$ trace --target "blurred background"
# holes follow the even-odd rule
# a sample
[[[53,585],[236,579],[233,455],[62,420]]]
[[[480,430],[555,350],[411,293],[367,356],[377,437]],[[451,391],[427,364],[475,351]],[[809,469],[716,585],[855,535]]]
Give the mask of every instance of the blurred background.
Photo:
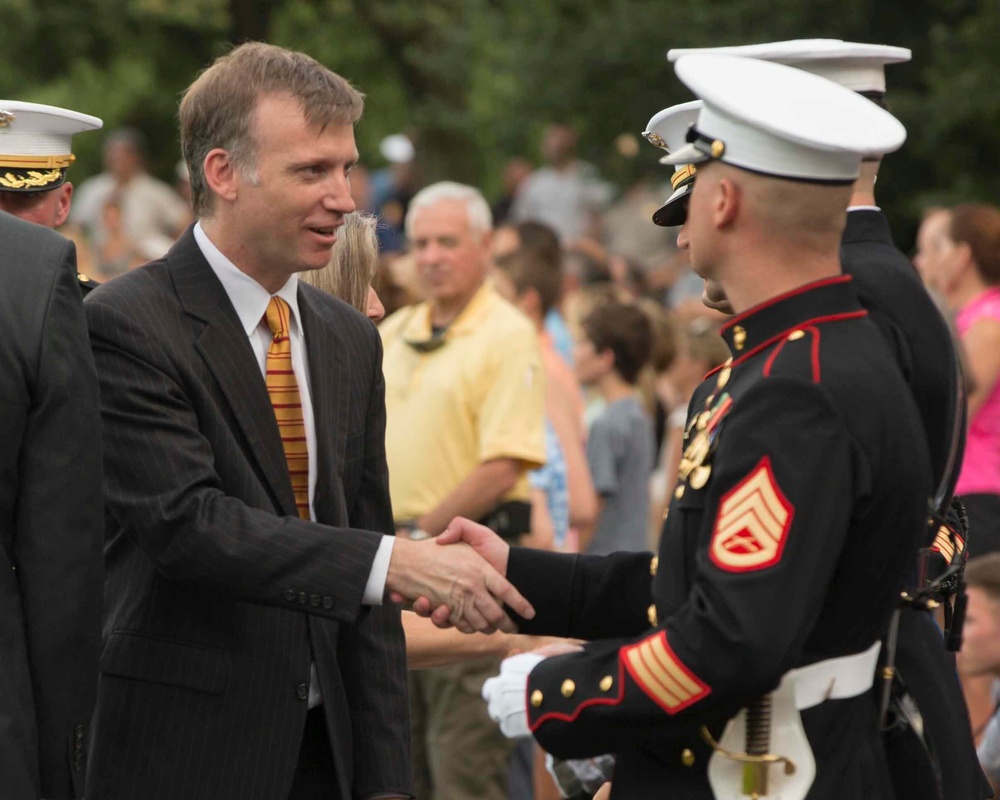
[[[152,174],[173,184],[178,157],[176,111],[180,93],[203,67],[234,43],[254,38],[306,51],[353,82],[369,99],[357,134],[363,162],[371,171],[387,165],[378,145],[388,134],[403,133],[416,145],[413,166],[419,186],[444,177],[479,185],[493,202],[504,196],[504,166],[515,156],[537,165],[543,128],[551,122],[566,123],[579,133],[578,153],[620,192],[644,176],[666,177],[655,150],[637,137],[657,110],[691,98],[664,57],[669,47],[715,46],[807,37],[826,37],[911,47],[914,61],[889,69],[889,103],[910,131],[904,150],[887,159],[879,178],[879,197],[903,251],[911,251],[922,211],[929,206],[976,200],[994,201],[1000,194],[1000,98],[996,76],[1000,70],[1000,4],[993,0],[685,0],[291,0],[0,0],[4,47],[0,48],[0,97],[59,105],[103,117],[106,131],[126,124],[142,131],[148,139],[148,166]],[[102,135],[76,137],[75,183],[101,171]]]

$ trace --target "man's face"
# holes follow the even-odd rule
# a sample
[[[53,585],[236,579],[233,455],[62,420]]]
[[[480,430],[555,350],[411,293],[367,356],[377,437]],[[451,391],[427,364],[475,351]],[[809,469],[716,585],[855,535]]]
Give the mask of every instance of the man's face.
[[[994,599],[980,587],[971,586],[967,589],[968,603],[965,623],[962,649],[958,655],[958,666],[962,674],[971,676],[991,673],[1000,675],[1000,602]]]
[[[265,95],[258,100],[253,126],[256,149],[257,181],[241,173],[238,177],[238,190],[225,223],[231,228],[236,227],[240,251],[236,262],[261,275],[278,277],[296,272],[322,268],[329,262],[337,231],[343,224],[345,215],[356,210],[351,194],[349,174],[358,159],[352,125],[331,125],[321,130],[307,122],[299,101],[288,95]]]
[[[483,283],[490,261],[490,235],[471,229],[465,202],[448,199],[415,210],[410,229],[410,237],[418,272],[426,288],[427,297],[432,303],[463,306],[468,302]]]
[[[710,214],[711,202],[717,183],[714,165],[710,163],[699,167],[698,177],[691,192],[687,197],[687,212],[685,221],[678,235],[677,243],[679,248],[689,251],[691,269],[702,278],[712,277],[713,245],[715,237]]]
[[[54,229],[64,224],[68,216],[73,188],[71,183],[65,183],[55,189],[42,192],[16,192],[0,191],[0,211],[4,211],[27,221]]]

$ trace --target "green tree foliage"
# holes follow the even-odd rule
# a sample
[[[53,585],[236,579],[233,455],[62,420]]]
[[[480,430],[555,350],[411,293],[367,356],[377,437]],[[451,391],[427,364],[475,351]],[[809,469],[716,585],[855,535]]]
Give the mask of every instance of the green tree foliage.
[[[634,160],[618,153],[612,144],[621,133],[638,134],[655,111],[690,98],[664,57],[670,47],[712,46],[804,37],[829,37],[889,43],[912,48],[915,59],[890,71],[890,102],[911,134],[904,150],[887,160],[879,184],[880,201],[890,210],[904,246],[910,243],[921,212],[928,204],[1000,198],[1000,96],[995,77],[1000,66],[1000,6],[992,0],[910,0],[906,4],[871,0],[566,0],[15,0],[0,0],[5,46],[0,52],[0,96],[62,105],[103,117],[107,126],[136,125],[150,138],[153,170],[168,178],[177,158],[176,107],[180,94],[201,68],[237,41],[260,39],[306,51],[353,81],[367,96],[367,111],[357,133],[363,161],[378,166],[377,142],[388,133],[405,131],[417,139],[422,177],[467,179],[495,193],[504,161],[512,155],[535,156],[541,130],[549,121],[567,121],[581,132],[581,153],[623,183],[646,171],[662,174],[653,149],[643,144]],[[100,136],[80,136],[76,180],[99,170]]]

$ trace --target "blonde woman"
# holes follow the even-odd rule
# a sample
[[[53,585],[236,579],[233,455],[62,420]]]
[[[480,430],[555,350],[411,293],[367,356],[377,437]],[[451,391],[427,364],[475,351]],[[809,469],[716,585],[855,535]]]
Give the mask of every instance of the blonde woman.
[[[379,253],[376,232],[377,217],[356,211],[345,216],[345,223],[340,230],[330,263],[323,269],[298,273],[301,279],[345,301],[376,323],[384,317],[385,310],[372,285],[379,268]],[[435,667],[489,655],[504,656],[514,651],[528,650],[556,640],[497,632],[491,635],[462,633],[455,629],[442,630],[435,627],[430,620],[405,610],[402,615],[405,634],[408,666],[411,670]]]

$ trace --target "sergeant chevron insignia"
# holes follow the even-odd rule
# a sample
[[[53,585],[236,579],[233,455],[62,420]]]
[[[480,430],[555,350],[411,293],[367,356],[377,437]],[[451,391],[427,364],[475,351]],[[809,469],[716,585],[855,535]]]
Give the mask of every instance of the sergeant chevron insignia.
[[[761,569],[774,565],[780,561],[794,514],[794,508],[782,492],[775,479],[769,457],[765,456],[747,476],[724,496],[720,502],[709,550],[712,561],[718,568],[731,572],[741,572]]]
[[[673,714],[711,694],[711,688],[695,676],[677,657],[668,644],[665,631],[659,631],[653,635],[622,649],[620,657],[632,678],[642,691],[669,714]]]

